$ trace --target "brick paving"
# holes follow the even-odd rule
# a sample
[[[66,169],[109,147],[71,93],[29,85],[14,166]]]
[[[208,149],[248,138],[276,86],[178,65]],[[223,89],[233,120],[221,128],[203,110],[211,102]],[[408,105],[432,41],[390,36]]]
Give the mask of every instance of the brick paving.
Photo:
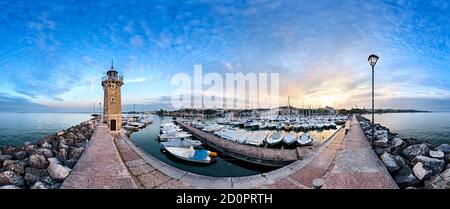
[[[138,188],[138,186],[130,175],[119,154],[114,143],[112,135],[105,124],[99,124],[96,128],[92,136],[86,149],[69,176],[66,178],[61,187],[63,189],[133,189]]]
[[[397,186],[389,174],[385,166],[378,158],[372,149],[361,128],[355,116],[353,116],[351,123],[351,127],[345,139],[341,150],[336,157],[333,168],[326,174],[323,188],[334,189],[394,189],[398,188]]]

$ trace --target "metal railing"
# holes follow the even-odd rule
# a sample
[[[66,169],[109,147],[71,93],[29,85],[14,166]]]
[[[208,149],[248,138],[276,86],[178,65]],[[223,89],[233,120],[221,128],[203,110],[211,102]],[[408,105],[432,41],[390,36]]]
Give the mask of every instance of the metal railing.
[[[112,77],[114,76],[106,76],[102,77],[102,82],[109,80],[114,80],[123,82],[124,77],[121,75],[116,76]]]

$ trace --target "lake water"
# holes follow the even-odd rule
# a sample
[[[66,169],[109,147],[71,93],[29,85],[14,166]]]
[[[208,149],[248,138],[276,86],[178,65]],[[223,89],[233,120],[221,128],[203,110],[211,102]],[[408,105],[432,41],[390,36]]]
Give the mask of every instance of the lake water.
[[[248,163],[234,158],[221,156],[217,157],[215,162],[210,164],[204,164],[192,163],[178,159],[170,155],[171,154],[161,152],[160,143],[156,140],[159,133],[159,128],[161,123],[165,123],[170,121],[171,117],[166,117],[162,118],[157,116],[153,116],[154,122],[152,124],[138,132],[133,133],[131,136],[131,141],[142,149],[162,161],[177,168],[202,175],[227,177],[238,176],[245,176],[257,174],[275,169],[273,168]],[[315,131],[311,131],[311,136],[316,140],[314,141],[321,143],[330,137],[336,130],[325,130],[319,132]],[[211,148],[205,147],[207,149]]]
[[[403,136],[416,138],[416,139],[428,141],[434,144],[438,145],[444,143],[450,143],[450,112],[431,112],[427,113],[395,113],[375,114],[375,122],[387,127],[393,132],[399,133]],[[371,119],[371,115],[365,115],[366,118]]]
[[[66,129],[90,119],[90,114],[86,113],[0,113],[0,147],[6,145],[21,145],[27,141],[35,142],[47,135],[53,134],[60,130]]]

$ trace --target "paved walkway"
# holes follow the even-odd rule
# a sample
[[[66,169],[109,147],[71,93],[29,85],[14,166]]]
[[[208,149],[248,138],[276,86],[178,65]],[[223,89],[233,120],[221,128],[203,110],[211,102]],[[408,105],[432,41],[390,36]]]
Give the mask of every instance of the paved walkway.
[[[63,183],[61,187],[63,189],[134,189],[138,187],[121,159],[110,132],[106,124],[99,124],[96,128],[92,136],[86,149],[74,168],[71,173]]]
[[[363,132],[355,116],[353,116],[351,123],[351,127],[347,135],[344,140],[343,146],[335,160],[334,165],[330,172],[327,173],[324,188],[335,188],[339,189],[343,188],[348,189],[394,189],[398,188],[384,165],[375,154]]]

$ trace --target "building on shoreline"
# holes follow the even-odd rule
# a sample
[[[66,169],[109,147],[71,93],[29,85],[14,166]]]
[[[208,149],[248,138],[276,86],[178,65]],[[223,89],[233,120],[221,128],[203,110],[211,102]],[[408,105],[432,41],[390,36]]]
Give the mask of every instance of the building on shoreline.
[[[114,69],[113,62],[111,65],[111,69],[107,72],[107,76],[102,78],[102,84],[104,91],[104,104],[103,121],[109,125],[110,131],[115,132],[120,132],[122,125],[122,118],[121,95],[121,87],[123,84],[123,76],[119,75],[117,71]]]

